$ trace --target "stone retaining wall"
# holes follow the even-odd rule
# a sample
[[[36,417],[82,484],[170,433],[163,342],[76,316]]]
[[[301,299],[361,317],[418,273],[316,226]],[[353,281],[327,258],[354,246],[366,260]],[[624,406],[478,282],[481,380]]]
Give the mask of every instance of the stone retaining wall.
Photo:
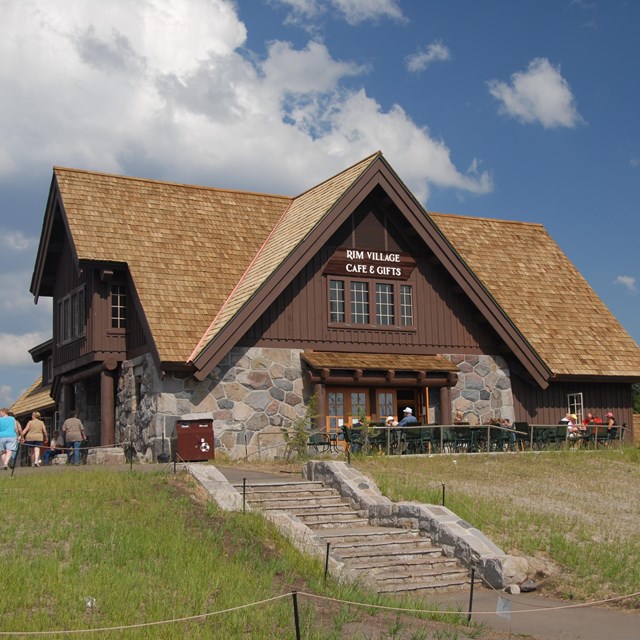
[[[469,524],[445,507],[407,502],[395,503],[383,496],[374,481],[343,462],[310,461],[302,468],[305,479],[318,481],[339,491],[341,495],[350,501],[352,508],[366,511],[371,525],[414,528],[424,532],[437,544],[443,547],[446,554],[459,560],[468,568],[474,568],[485,582],[496,589],[502,589],[522,582],[527,578],[528,564],[524,558],[507,555],[480,531]]]

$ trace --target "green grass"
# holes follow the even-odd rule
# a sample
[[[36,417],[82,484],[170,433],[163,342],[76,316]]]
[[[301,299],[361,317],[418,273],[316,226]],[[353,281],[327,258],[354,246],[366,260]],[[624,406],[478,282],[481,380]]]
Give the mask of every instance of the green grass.
[[[84,469],[0,477],[3,512],[0,522],[0,551],[4,560],[0,601],[0,628],[2,632],[91,629],[141,624],[220,611],[299,590],[344,600],[390,604],[390,600],[330,581],[324,585],[323,564],[298,552],[260,515],[219,512],[187,474]],[[77,634],[73,637],[128,638],[228,638],[295,638],[291,595],[268,604],[192,621],[127,630]],[[380,637],[359,629],[387,628],[390,619],[384,613],[299,597],[303,638]],[[445,629],[461,620],[456,614],[443,613],[436,617]],[[430,608],[427,603],[405,600],[400,606]],[[409,616],[406,629],[415,629],[416,616]]]
[[[446,506],[491,537],[505,552],[529,556],[539,566],[554,567],[544,582],[551,592],[568,598],[601,599],[640,592],[640,536],[638,532],[640,509],[640,451],[631,449],[593,452],[563,451],[541,454],[527,454],[413,457],[380,457],[358,458],[352,463],[375,479],[382,492],[392,499],[441,504],[444,483]],[[622,606],[640,607],[640,597],[622,601]]]

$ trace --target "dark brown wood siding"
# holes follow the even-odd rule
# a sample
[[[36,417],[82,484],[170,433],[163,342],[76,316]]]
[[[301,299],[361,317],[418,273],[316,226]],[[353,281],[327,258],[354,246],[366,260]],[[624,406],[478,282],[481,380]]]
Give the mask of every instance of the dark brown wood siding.
[[[567,396],[571,394],[582,393],[585,413],[590,411],[604,419],[605,413],[612,412],[615,416],[618,424],[632,425],[632,410],[631,385],[622,383],[576,382],[560,382],[552,383],[547,390],[543,390],[514,374],[511,379],[514,398],[514,405],[516,420],[537,424],[557,424],[567,411]]]
[[[422,353],[497,353],[500,341],[473,304],[459,290],[453,280],[422,243],[412,244],[378,212],[368,209],[356,213],[338,232],[328,245],[311,259],[307,266],[261,317],[243,339],[242,344],[253,344],[310,347],[320,350],[381,351],[412,353],[417,350]],[[378,328],[329,325],[328,278],[322,273],[335,248],[355,248],[364,250],[400,252],[412,255],[417,264],[407,284],[413,285],[414,299],[414,326],[410,328],[376,329]],[[386,282],[378,277],[375,282]]]
[[[87,308],[92,295],[90,279],[86,279],[86,273],[78,271],[75,267],[70,246],[65,242],[57,268],[53,299],[53,327],[54,375],[69,370],[75,362],[90,352],[88,345],[91,333],[90,314],[87,313]],[[84,284],[84,335],[74,340],[62,343],[60,339],[59,312],[59,302],[68,294]]]
[[[112,329],[111,324],[111,281],[100,279],[100,270],[86,266],[81,269],[76,269],[69,244],[65,244],[57,269],[53,300],[53,332],[55,376],[96,361],[103,361],[111,357],[119,361],[124,360],[126,353],[126,338],[124,329]],[[58,303],[70,293],[80,287],[84,287],[84,308],[81,313],[84,320],[84,333],[80,337],[62,342],[60,338]]]

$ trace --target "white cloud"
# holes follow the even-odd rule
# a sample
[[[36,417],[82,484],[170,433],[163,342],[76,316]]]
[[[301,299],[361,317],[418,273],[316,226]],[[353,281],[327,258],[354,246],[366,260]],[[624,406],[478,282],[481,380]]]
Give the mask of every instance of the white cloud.
[[[20,231],[0,231],[0,247],[10,251],[23,252],[36,246],[37,242],[36,238],[31,237],[27,237]]]
[[[11,405],[15,401],[14,395],[12,391],[12,387],[9,385],[0,385],[0,406],[7,407]]]
[[[34,304],[34,299],[29,291],[29,287],[31,280],[31,272],[23,271],[16,272],[5,272],[0,275],[0,298],[3,302],[2,303],[3,314],[2,318],[5,328],[8,322],[10,314],[24,313],[31,313],[46,316],[49,323],[50,321],[51,299],[47,298],[41,299],[37,307]]]
[[[632,167],[637,168],[635,167],[640,167],[640,158],[634,157],[630,159],[630,163]]]
[[[314,21],[328,12],[336,13],[349,24],[354,25],[367,21],[387,18],[402,22],[404,22],[405,18],[399,5],[399,0],[272,0],[272,4],[280,4],[286,6],[289,10],[287,22],[296,24],[308,21]]]
[[[294,194],[380,148],[419,197],[427,198],[430,183],[472,193],[485,193],[492,188],[490,173],[458,172],[444,141],[431,138],[429,131],[413,122],[399,105],[386,112],[364,92],[347,90],[344,80],[366,70],[351,62],[336,60],[324,44],[313,41],[300,50],[285,42],[271,42],[264,60],[245,50],[246,29],[229,0],[112,0],[107,3],[88,3],[83,0],[17,0],[10,3],[0,27],[0,81],[9,100],[0,101],[0,179],[56,164],[177,180]],[[352,3],[341,1],[341,11],[368,17],[401,15],[396,1]],[[317,5],[298,1],[300,7]]]
[[[537,58],[530,62],[526,71],[514,73],[511,78],[511,85],[494,79],[488,83],[490,93],[501,103],[500,112],[526,123],[539,122],[544,128],[567,127],[574,127],[583,121],[577,110],[574,97],[568,84],[562,76],[558,67],[554,67],[546,58]]]
[[[632,293],[636,293],[637,289],[636,284],[636,278],[631,276],[620,275],[615,279],[614,284],[620,284],[627,288],[628,291]]]
[[[451,59],[451,51],[442,42],[436,41],[428,46],[426,50],[420,50],[406,58],[405,63],[409,72],[417,72],[422,71],[434,61],[445,61]]]
[[[34,347],[44,342],[52,336],[44,332],[31,332],[20,335],[4,333],[0,333],[0,366],[24,366],[34,363],[28,351]]]

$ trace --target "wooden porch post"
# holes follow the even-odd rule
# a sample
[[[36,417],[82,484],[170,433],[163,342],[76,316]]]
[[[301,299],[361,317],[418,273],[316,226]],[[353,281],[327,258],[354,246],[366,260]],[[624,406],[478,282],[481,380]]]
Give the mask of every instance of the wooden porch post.
[[[101,393],[100,402],[101,419],[100,440],[101,446],[111,446],[115,444],[115,381],[113,372],[117,367],[117,363],[108,360],[104,363],[104,367],[100,374],[100,389]]]

